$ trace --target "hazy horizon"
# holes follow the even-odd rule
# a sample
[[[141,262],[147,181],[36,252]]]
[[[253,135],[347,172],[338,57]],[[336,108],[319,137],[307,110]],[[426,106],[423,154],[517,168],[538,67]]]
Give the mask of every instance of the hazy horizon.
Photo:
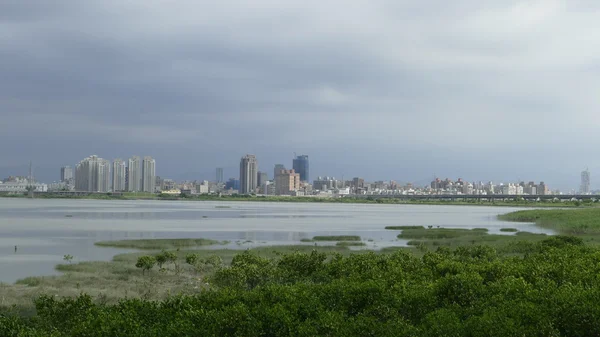
[[[294,152],[310,157],[310,176],[362,177],[368,180],[394,180],[424,185],[435,177],[493,182],[542,181],[565,192],[579,187],[581,170],[590,168],[592,189],[599,189],[595,176],[600,174],[600,160],[594,151],[599,146],[598,90],[600,83],[600,49],[595,43],[600,37],[600,4],[582,0],[492,1],[459,0],[455,1],[305,1],[279,2],[266,0],[209,2],[185,0],[174,2],[148,1],[58,1],[6,0],[0,4],[0,108],[2,131],[0,135],[0,179],[9,175],[27,175],[29,160],[34,162],[36,177],[46,182],[58,180],[61,166],[72,165],[93,153],[109,160],[149,155],[155,158],[157,176],[176,179],[214,179],[216,166],[225,168],[225,178],[236,177],[240,158],[248,152],[257,156],[260,170],[272,174],[274,163],[291,167]]]

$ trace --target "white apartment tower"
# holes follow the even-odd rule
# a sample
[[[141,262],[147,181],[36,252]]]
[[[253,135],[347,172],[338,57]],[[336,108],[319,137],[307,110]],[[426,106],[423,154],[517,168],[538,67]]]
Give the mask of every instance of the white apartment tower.
[[[128,160],[127,171],[127,191],[132,192],[137,192],[141,191],[141,162],[139,156],[133,156]]]
[[[105,193],[110,191],[110,162],[94,155],[80,161],[76,166],[75,179],[75,188],[77,191],[90,192],[103,192]]]
[[[112,190],[120,192],[126,190],[126,169],[125,162],[121,159],[115,159],[112,166]]]
[[[258,171],[258,167],[257,160],[255,155],[247,155],[242,157],[240,163],[240,187],[239,194],[247,194],[254,193],[257,187]]]
[[[155,193],[156,180],[155,165],[155,161],[151,156],[147,156],[143,158],[142,167],[142,191],[151,193]]]
[[[588,169],[585,169],[587,170],[581,172],[581,179],[580,194],[590,194],[590,173]]]

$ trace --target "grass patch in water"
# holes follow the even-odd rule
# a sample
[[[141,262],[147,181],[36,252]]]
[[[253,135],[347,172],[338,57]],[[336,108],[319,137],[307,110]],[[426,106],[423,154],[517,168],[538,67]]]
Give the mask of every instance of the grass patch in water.
[[[348,235],[344,236],[342,235],[340,236],[317,236],[313,237],[314,242],[315,241],[359,241],[361,240],[360,236],[354,236]]]
[[[186,248],[219,244],[222,244],[222,242],[215,240],[201,238],[197,239],[150,239],[128,240],[104,241],[96,242],[95,245],[105,247],[130,248],[139,249],[154,250],[180,248]]]
[[[488,235],[484,232],[479,230],[459,229],[435,228],[430,229],[415,229],[405,230],[400,234],[396,237],[403,239],[443,239],[465,237],[471,236],[475,236]]]
[[[404,230],[419,229],[423,229],[426,227],[422,226],[386,226],[385,229],[388,230]]]
[[[518,229],[514,228],[501,228],[500,231],[503,232],[518,232]]]

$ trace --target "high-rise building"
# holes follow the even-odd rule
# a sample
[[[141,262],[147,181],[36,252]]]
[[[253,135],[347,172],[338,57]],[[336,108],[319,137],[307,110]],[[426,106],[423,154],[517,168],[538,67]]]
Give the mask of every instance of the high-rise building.
[[[540,182],[537,186],[537,194],[540,195],[549,195],[549,189],[544,182]]]
[[[277,195],[290,195],[294,191],[298,191],[300,187],[300,175],[293,170],[283,170],[277,175],[275,183],[275,189]]]
[[[581,179],[580,194],[590,194],[590,173],[588,169],[585,169],[587,170],[581,172]]]
[[[242,157],[240,163],[240,187],[239,194],[247,194],[254,193],[257,186],[258,172],[258,167],[257,160],[255,155],[247,155]]]
[[[94,155],[80,161],[76,166],[75,179],[76,183],[74,188],[78,191],[91,192],[108,192],[110,189],[110,162]]]
[[[68,182],[72,180],[73,178],[73,171],[71,167],[72,166],[65,166],[61,168],[61,172],[60,176],[61,178],[61,182]]]
[[[155,191],[156,178],[155,165],[155,161],[151,156],[147,156],[143,158],[142,167],[142,191],[150,193],[154,193]]]
[[[302,156],[297,156],[293,161],[293,170],[300,175],[300,180],[305,182],[309,181],[309,160],[307,155],[300,155]]]
[[[358,177],[354,177],[352,181],[352,188],[354,193],[358,193],[359,191],[365,187],[364,180],[364,179]]]
[[[265,172],[263,172],[259,171],[258,173],[257,184],[258,186],[262,186],[264,183],[268,181],[268,174]]]
[[[127,191],[132,192],[137,192],[141,191],[141,161],[139,156],[133,156],[128,160],[127,173]]]
[[[274,176],[273,174],[274,180],[281,171],[286,169],[284,165],[282,164],[276,164],[274,167]]]
[[[223,173],[223,168],[217,168],[216,171],[216,181],[217,183],[221,183],[224,182]]]
[[[112,166],[112,191],[126,191],[126,169],[125,162],[121,159],[115,159]]]

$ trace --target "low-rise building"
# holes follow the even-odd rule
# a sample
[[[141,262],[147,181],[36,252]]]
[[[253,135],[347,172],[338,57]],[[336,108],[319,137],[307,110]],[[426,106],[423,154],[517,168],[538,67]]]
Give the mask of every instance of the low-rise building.
[[[27,182],[24,182],[12,182],[0,183],[0,193],[24,193],[28,192],[32,187],[34,192],[48,192],[48,185],[43,183],[35,183],[31,184]]]

